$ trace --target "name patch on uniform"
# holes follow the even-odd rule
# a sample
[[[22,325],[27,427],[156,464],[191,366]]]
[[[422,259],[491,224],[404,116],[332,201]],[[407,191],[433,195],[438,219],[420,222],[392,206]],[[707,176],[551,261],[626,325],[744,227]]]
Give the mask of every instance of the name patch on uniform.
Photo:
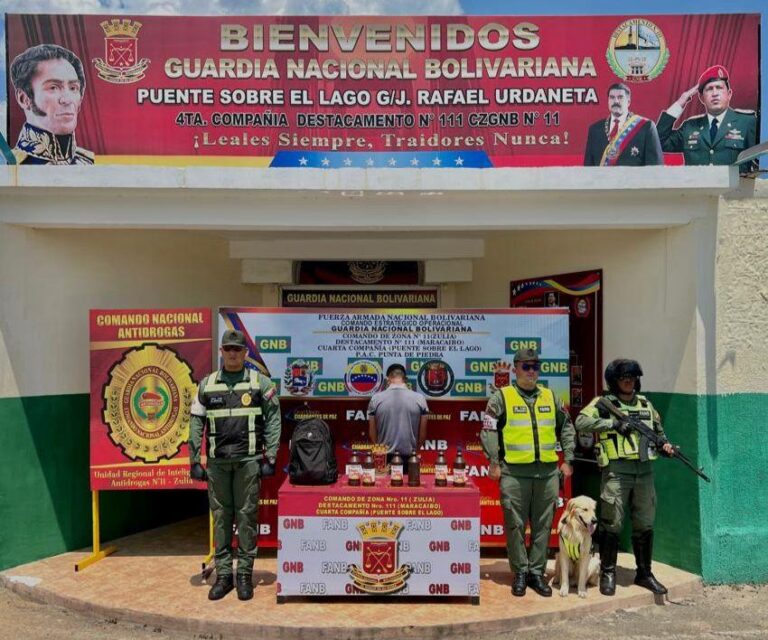
[[[517,406],[513,407],[513,413],[516,413],[523,414],[527,413],[527,409],[524,407]]]
[[[638,412],[638,417],[642,420],[650,419],[651,415],[650,411],[646,410],[642,410]]]
[[[551,407],[547,406],[541,406],[537,408],[538,412],[543,413],[547,413],[551,412]]]
[[[212,407],[223,406],[225,403],[224,398],[220,397],[212,397],[209,401],[209,406]]]
[[[488,430],[497,431],[497,426],[498,421],[495,417],[485,414],[483,418],[482,427],[483,430]]]

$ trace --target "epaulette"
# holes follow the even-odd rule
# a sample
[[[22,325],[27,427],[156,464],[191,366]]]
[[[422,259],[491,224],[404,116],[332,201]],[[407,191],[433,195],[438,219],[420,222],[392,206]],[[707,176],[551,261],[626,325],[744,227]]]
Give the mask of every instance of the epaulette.
[[[755,110],[737,108],[733,108],[733,111],[746,115],[756,115],[756,114]]]
[[[95,164],[95,154],[91,151],[78,147],[75,152],[75,155],[83,158],[91,164]]]
[[[696,120],[706,120],[706,114],[701,114],[697,115],[691,116],[684,120],[683,123],[688,122]]]

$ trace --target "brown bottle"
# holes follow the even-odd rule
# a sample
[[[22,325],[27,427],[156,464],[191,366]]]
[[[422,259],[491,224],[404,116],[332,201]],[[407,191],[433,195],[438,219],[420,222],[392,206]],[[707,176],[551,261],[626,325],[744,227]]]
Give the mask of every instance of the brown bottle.
[[[415,487],[420,486],[420,465],[418,457],[415,451],[413,451],[408,459],[408,486]]]
[[[439,452],[438,456],[435,462],[434,470],[435,476],[435,486],[442,487],[448,486],[447,485],[448,467],[446,458],[443,452]]]
[[[456,487],[462,487],[466,486],[466,464],[463,457],[461,447],[457,447],[457,454],[453,466],[453,485]]]
[[[398,451],[395,451],[390,463],[391,486],[399,487],[403,485],[404,467],[403,460]]]
[[[371,452],[368,452],[362,465],[362,486],[375,486],[375,466]]]
[[[346,474],[348,478],[348,486],[360,486],[361,481],[362,469],[360,458],[357,451],[353,450],[350,458],[346,467]]]

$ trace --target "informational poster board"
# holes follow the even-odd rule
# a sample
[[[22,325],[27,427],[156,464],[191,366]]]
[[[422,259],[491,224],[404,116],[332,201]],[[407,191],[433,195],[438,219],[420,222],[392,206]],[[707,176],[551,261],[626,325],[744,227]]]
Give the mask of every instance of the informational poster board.
[[[205,484],[190,480],[187,444],[191,406],[199,380],[211,370],[212,329],[210,308],[191,308],[187,309],[96,309],[90,311],[90,482],[92,490],[113,490],[205,488]]]
[[[535,345],[542,351],[542,380],[567,404],[568,390],[568,312],[561,308],[527,309],[431,310],[388,310],[224,308],[219,310],[218,336],[231,327],[244,331],[249,348],[246,364],[267,374],[278,386],[283,417],[283,437],[278,456],[278,474],[263,483],[260,519],[262,544],[276,544],[277,492],[287,468],[289,439],[297,422],[316,416],[326,421],[332,429],[339,463],[343,469],[353,449],[362,451],[370,447],[366,411],[371,395],[383,387],[386,368],[395,361],[405,365],[413,388],[426,396],[430,411],[427,439],[421,452],[423,473],[430,474],[439,451],[445,453],[450,464],[459,446],[463,448],[469,476],[480,488],[481,542],[485,545],[504,545],[503,520],[498,499],[498,484],[488,479],[488,465],[479,440],[483,412],[492,390],[509,383],[512,354],[520,346]],[[565,482],[563,496],[570,496],[570,481]]]

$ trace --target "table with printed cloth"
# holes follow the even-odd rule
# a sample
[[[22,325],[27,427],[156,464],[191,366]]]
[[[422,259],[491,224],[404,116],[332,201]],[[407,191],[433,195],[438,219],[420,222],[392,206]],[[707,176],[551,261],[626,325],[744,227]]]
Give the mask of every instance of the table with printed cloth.
[[[349,486],[345,475],[334,484],[322,486],[292,486],[287,478],[278,492],[278,543],[277,598],[281,603],[292,597],[351,596],[355,597],[378,596],[405,597],[409,596],[468,597],[474,605],[479,603],[480,520],[480,491],[470,480],[465,487],[435,487],[434,476],[422,476],[420,487],[391,487],[387,476],[378,478],[374,487]]]

